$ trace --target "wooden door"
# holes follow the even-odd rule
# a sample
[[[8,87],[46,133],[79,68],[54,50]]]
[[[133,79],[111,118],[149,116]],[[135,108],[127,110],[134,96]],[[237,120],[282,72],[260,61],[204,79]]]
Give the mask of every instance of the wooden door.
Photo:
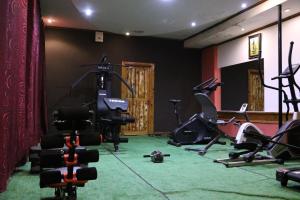
[[[261,83],[261,81],[258,70],[257,70],[252,69],[248,70],[248,110],[251,111],[263,111],[264,107],[264,88]]]
[[[129,103],[129,107],[128,111],[131,115],[135,117],[135,122],[122,127],[121,131],[123,135],[144,135],[153,133],[154,121],[154,64],[148,63],[144,63],[128,62],[122,61],[122,76],[133,88],[135,92],[135,96],[133,99],[129,90],[125,87],[127,86],[122,85],[121,92],[121,99],[127,99]]]

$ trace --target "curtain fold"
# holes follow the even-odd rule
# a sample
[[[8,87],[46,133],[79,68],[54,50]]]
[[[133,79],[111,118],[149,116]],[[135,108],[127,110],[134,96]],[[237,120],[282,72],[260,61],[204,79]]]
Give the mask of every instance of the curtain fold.
[[[22,160],[27,154],[30,147],[38,142],[41,135],[46,132],[47,119],[46,114],[44,82],[45,72],[44,56],[45,52],[44,43],[44,36],[40,10],[39,0],[1,0],[0,7],[0,76],[0,150],[0,191],[5,191],[7,184],[7,180],[15,168],[16,164]]]

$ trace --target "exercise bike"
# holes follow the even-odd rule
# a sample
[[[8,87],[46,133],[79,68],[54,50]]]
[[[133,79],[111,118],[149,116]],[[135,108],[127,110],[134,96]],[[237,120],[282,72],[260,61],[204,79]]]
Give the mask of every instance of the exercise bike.
[[[282,89],[264,84],[261,67],[261,50],[259,54],[258,62],[260,79],[264,87],[282,92],[284,97],[284,102],[287,108],[286,119],[286,123],[277,131],[273,137],[268,137],[254,124],[250,122],[246,122],[239,128],[234,146],[234,148],[241,151],[235,152],[229,152],[229,159],[219,159],[214,161],[220,163],[221,163],[228,167],[235,167],[248,165],[252,165],[274,163],[283,164],[285,160],[290,159],[300,158],[300,149],[299,145],[300,141],[300,125],[298,103],[300,103],[300,99],[296,98],[295,87],[300,91],[300,87],[296,82],[294,76],[300,68],[300,65],[292,65],[292,55],[293,43],[291,41],[289,53],[289,63],[287,68],[278,76],[271,79],[273,80],[278,79],[287,80],[287,84],[282,86],[289,88],[291,96],[289,100],[287,93]],[[292,104],[294,111],[293,119],[288,120],[289,111],[290,109],[289,104]],[[263,150],[267,150],[267,155],[257,154]]]
[[[216,81],[218,80],[214,78],[212,78],[198,85],[193,88],[195,98],[202,107],[202,112],[195,114],[173,131],[170,138],[172,139],[168,141],[168,144],[174,145],[176,146],[192,144],[208,144],[203,148],[185,148],[185,150],[191,151],[195,151],[202,155],[206,154],[207,150],[214,144],[220,144],[224,145],[227,143],[218,140],[223,136],[226,135],[223,131],[218,128],[219,125],[226,125],[230,123],[234,122],[234,117],[227,121],[217,119],[217,112],[216,108],[208,96],[212,92],[216,90],[218,86],[221,86],[221,83]],[[174,112],[178,119],[180,119],[177,109],[176,104],[179,100],[171,100],[170,102],[174,104],[175,110]]]
[[[121,125],[125,125],[129,123],[133,123],[136,119],[127,112],[128,108],[128,101],[123,99],[115,98],[111,98],[111,89],[112,77],[114,76],[120,80],[128,89],[132,93],[132,97],[134,97],[134,90],[118,73],[114,71],[114,66],[119,66],[121,65],[112,64],[108,62],[107,56],[103,56],[99,64],[95,64],[83,65],[84,66],[95,66],[94,68],[88,71],[72,84],[72,90],[86,77],[91,74],[96,74],[96,82],[97,88],[96,101],[92,101],[88,103],[84,104],[84,106],[88,106],[95,111],[96,116],[95,119],[95,125],[96,131],[100,131],[101,141],[104,142],[109,142],[114,144],[115,151],[118,151],[119,147],[119,143],[127,143],[129,138],[120,138],[120,129]]]
[[[218,133],[208,131],[206,126],[202,124],[200,117],[203,117],[203,112],[207,113],[206,114],[206,118],[211,121],[215,121],[216,113],[215,109],[206,109],[205,105],[202,105],[202,113],[197,113],[192,116],[186,121],[182,122],[179,112],[179,103],[182,101],[178,99],[170,99],[169,102],[172,103],[177,122],[177,127],[171,134],[170,139],[167,144],[178,146],[184,145],[199,144],[206,144],[212,140]],[[217,87],[221,85],[221,83],[216,81],[217,79],[212,78],[194,87],[193,88],[193,92],[196,97],[196,93],[202,93],[207,95],[207,96],[217,89]]]

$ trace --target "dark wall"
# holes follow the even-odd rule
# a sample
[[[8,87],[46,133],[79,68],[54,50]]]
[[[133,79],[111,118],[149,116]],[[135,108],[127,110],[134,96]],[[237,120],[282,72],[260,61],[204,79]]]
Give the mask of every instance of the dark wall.
[[[258,62],[256,61],[249,61],[251,62],[247,62],[222,68],[221,71],[221,79],[224,84],[222,86],[221,100],[222,104],[221,106],[222,110],[239,110],[242,104],[248,102],[248,70],[251,69],[258,69]]]
[[[77,89],[72,91],[72,95],[69,97],[70,84],[90,68],[78,67],[82,64],[93,63],[97,63],[103,54],[107,55],[111,63],[120,63],[124,61],[155,63],[155,109],[154,128],[156,132],[172,130],[176,125],[171,106],[167,99],[174,98],[184,99],[181,109],[184,118],[199,110],[199,105],[197,105],[192,93],[192,87],[201,82],[201,51],[193,49],[184,49],[181,41],[162,39],[147,37],[126,37],[126,36],[104,33],[104,43],[94,43],[94,31],[79,30],[71,29],[63,29],[47,28],[45,33],[46,35],[46,56],[47,78],[48,106],[50,112],[63,105],[68,105],[79,104],[94,98],[95,83],[93,78],[86,79]],[[120,97],[120,83],[113,79],[113,97]]]

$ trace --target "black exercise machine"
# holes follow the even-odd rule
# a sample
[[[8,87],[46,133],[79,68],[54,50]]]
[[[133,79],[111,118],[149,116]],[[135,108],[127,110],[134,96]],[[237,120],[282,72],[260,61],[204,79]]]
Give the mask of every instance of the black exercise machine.
[[[100,132],[102,142],[110,142],[114,144],[115,151],[118,151],[119,147],[118,148],[119,143],[124,143],[128,142],[128,138],[120,138],[120,129],[121,125],[125,125],[129,123],[133,123],[135,119],[127,113],[128,107],[128,101],[123,99],[115,98],[111,98],[111,91],[112,77],[114,76],[118,78],[129,90],[134,97],[134,90],[118,73],[114,71],[114,66],[119,66],[108,62],[107,56],[103,56],[99,64],[95,64],[83,65],[84,66],[94,66],[94,68],[88,71],[72,84],[72,90],[86,77],[91,74],[96,74],[97,95],[96,100],[84,105],[88,106],[95,111],[96,115],[95,119],[95,123],[96,131]]]
[[[200,121],[204,116],[208,121],[212,121],[212,122],[216,121],[216,112],[214,109],[210,109],[211,107],[207,108],[205,104],[201,104],[202,108],[202,112],[197,113],[192,116],[186,121],[182,123],[179,111],[179,103],[182,101],[178,99],[170,99],[169,102],[172,103],[177,122],[177,128],[172,131],[168,144],[176,146],[186,145],[199,144],[206,144],[212,140],[217,134],[216,132],[209,131],[206,125],[205,125]],[[193,88],[193,92],[197,99],[197,93],[201,93],[206,95],[208,99],[207,101],[211,101],[208,96],[222,84],[219,82],[217,82],[217,79],[212,78],[194,87]]]
[[[300,169],[299,167],[297,168],[280,168],[276,170],[276,180],[280,182],[282,186],[287,186],[289,180],[291,180],[300,183]]]
[[[287,122],[282,126],[280,128],[273,137],[265,136],[261,130],[253,124],[249,122],[243,124],[240,128],[237,135],[235,144],[234,145],[235,149],[242,150],[238,152],[231,152],[229,155],[229,159],[219,159],[214,161],[216,162],[223,163],[225,166],[230,167],[261,164],[276,163],[282,164],[285,160],[293,158],[300,158],[300,149],[299,145],[300,141],[300,120],[296,117],[299,116],[298,111],[298,104],[300,100],[296,98],[295,89],[296,87],[300,93],[300,88],[296,82],[294,76],[300,68],[300,65],[292,65],[292,57],[293,43],[291,41],[288,61],[289,63],[287,68],[279,76],[272,78],[272,80],[279,79],[287,79],[287,84],[282,87],[288,87],[290,91],[291,97],[289,100],[287,93],[282,89],[264,84],[261,67],[261,52],[260,50],[258,59],[259,65],[259,72],[262,84],[267,88],[279,91],[283,93],[285,105],[286,103],[287,111],[286,118]],[[288,104],[292,104],[294,109],[294,115],[292,120],[288,120],[288,116],[290,108]],[[265,150],[267,151],[268,155],[261,155],[257,153]]]
[[[87,167],[88,163],[93,162],[98,162],[99,158],[98,150],[88,150],[81,146],[100,145],[99,135],[97,134],[86,134],[79,132],[82,130],[92,125],[92,118],[93,112],[85,108],[81,107],[79,108],[63,108],[56,111],[54,115],[55,119],[54,124],[58,130],[69,131],[71,132],[63,134],[47,135],[42,138],[41,143],[40,164],[41,168],[40,179],[40,188],[51,187],[55,189],[55,199],[69,199],[73,200],[77,198],[77,187],[82,187],[90,180],[95,180],[97,177],[97,171],[95,167]]]
[[[210,147],[214,144],[221,144],[223,145],[227,143],[218,140],[223,136],[226,135],[223,131],[218,128],[219,125],[225,125],[234,121],[234,118],[227,121],[222,120],[218,120],[216,108],[210,99],[208,95],[217,89],[217,87],[221,85],[215,78],[211,78],[193,88],[195,98],[202,107],[202,111],[195,114],[182,124],[172,132],[171,136],[171,140],[168,141],[168,143],[176,146],[192,144],[208,144],[203,148],[185,148],[185,150],[191,151],[195,151],[199,153],[199,155],[204,155]],[[177,110],[177,106],[178,100],[171,100],[175,108],[174,112],[177,117],[179,124],[180,122],[179,114]]]
[[[281,185],[283,186],[287,186],[289,180],[295,181],[300,183],[300,169],[299,167],[297,168],[281,168],[277,169],[276,174],[276,180],[280,181]],[[291,54],[289,57],[289,69],[288,74],[295,74],[300,68],[300,64],[291,66]],[[288,138],[289,140],[287,141],[297,143],[299,146],[300,140],[300,139],[299,139],[295,141],[295,138]],[[299,117],[299,112],[298,107],[296,107],[296,111],[294,107],[295,114],[294,112],[294,118]],[[294,105],[298,105],[299,102],[300,104],[300,99],[295,100],[297,101],[292,101],[288,102],[291,103]],[[289,77],[288,80],[295,81],[294,76],[293,77]],[[300,94],[300,89],[299,85],[295,85],[299,92]],[[295,96],[294,90],[293,92],[292,90],[291,95]],[[294,43],[291,43],[291,47],[293,44]]]

